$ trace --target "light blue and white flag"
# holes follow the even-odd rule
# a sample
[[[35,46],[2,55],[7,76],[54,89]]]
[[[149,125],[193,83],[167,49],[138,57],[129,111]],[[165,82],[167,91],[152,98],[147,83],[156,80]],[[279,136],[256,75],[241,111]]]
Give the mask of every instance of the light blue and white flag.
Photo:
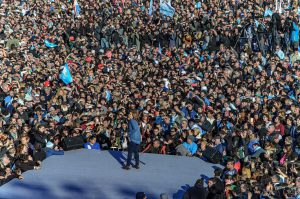
[[[57,44],[51,43],[47,38],[44,42],[46,46],[46,47],[50,48],[54,48],[58,46]]]
[[[273,14],[273,13],[270,9],[266,9],[268,10],[265,10],[264,15],[264,17],[272,16]]]
[[[148,15],[151,16],[152,16],[153,12],[153,0],[150,0],[150,5]]]
[[[283,60],[285,57],[284,52],[281,50],[276,51],[275,54],[281,59],[279,60]]]
[[[160,0],[160,13],[164,15],[169,17],[173,17],[175,13],[175,7],[174,9],[171,5],[171,1],[167,2],[166,0]]]
[[[4,101],[5,107],[7,107],[12,103],[13,99],[11,96],[6,96],[8,97],[5,97]]]
[[[162,52],[162,49],[160,43],[159,44],[158,48],[158,52],[161,56]]]
[[[195,9],[200,9],[201,7],[201,2],[199,2],[201,1],[197,2],[195,6],[197,8]]]
[[[66,84],[68,84],[72,82],[73,81],[70,70],[69,69],[67,62],[64,66],[64,67],[59,76],[60,79]]]
[[[75,16],[79,16],[80,14],[80,12],[81,10],[77,0],[74,0],[74,6],[73,4],[74,14]]]

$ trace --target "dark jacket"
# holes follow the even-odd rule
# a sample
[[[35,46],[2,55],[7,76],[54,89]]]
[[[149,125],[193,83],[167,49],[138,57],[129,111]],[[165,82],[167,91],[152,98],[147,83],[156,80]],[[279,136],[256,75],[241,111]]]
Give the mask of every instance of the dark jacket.
[[[33,160],[36,161],[44,161],[42,160],[46,159],[46,152],[42,150],[40,151],[35,151],[33,154]]]
[[[183,199],[206,199],[208,194],[208,191],[204,187],[199,185],[195,185],[195,186],[188,189],[185,193],[183,197]]]
[[[29,160],[25,162],[20,160],[17,160],[16,163],[16,167],[18,168],[23,172],[25,172],[29,170],[33,170],[35,165],[35,163],[36,162],[32,161]]]
[[[47,135],[39,133],[36,133],[34,136],[35,141],[35,145],[37,143],[41,144],[42,148],[45,148],[48,140]]]
[[[219,186],[218,188],[217,182],[216,184],[212,185],[208,190],[208,194],[206,198],[209,199],[221,199],[225,198],[222,190],[222,193]]]

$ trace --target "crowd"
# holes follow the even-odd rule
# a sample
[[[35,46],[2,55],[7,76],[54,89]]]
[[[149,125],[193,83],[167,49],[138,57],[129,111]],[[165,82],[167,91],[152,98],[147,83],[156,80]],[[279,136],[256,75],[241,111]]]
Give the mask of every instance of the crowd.
[[[281,1],[281,5],[273,0],[233,1],[203,0],[174,0],[170,2],[175,11],[174,16],[165,16],[160,11],[160,2],[156,0],[114,0],[96,1],[92,0],[78,1],[79,7],[74,8],[73,1],[51,0],[0,0],[0,98],[1,106],[0,129],[0,183],[4,184],[13,178],[23,179],[22,173],[28,170],[40,169],[46,157],[63,154],[62,142],[65,137],[83,136],[86,142],[85,147],[89,149],[111,149],[126,150],[128,141],[127,114],[129,110],[138,111],[142,135],[141,152],[193,156],[210,160],[204,154],[209,150],[215,152],[218,163],[226,165],[223,171],[216,170],[216,176],[208,181],[208,198],[281,198],[300,197],[300,166],[299,161],[300,147],[300,93],[299,14],[297,1]],[[61,77],[68,74],[69,82]]]

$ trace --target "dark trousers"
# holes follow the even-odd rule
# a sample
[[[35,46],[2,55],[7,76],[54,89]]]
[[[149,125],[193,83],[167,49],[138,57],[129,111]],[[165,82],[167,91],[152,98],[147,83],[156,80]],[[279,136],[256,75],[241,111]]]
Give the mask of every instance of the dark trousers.
[[[131,142],[130,141],[128,148],[128,153],[127,162],[126,166],[130,166],[132,157],[133,152],[134,153],[135,163],[136,166],[140,165],[139,164],[139,146],[141,146],[135,143]]]

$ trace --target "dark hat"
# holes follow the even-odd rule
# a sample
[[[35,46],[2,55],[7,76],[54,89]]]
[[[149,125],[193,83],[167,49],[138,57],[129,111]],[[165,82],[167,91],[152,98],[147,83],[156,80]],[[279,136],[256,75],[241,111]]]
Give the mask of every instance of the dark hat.
[[[219,135],[217,135],[213,138],[216,139],[221,139],[221,136]]]
[[[136,195],[136,199],[144,199],[146,195],[144,192],[137,192]]]

